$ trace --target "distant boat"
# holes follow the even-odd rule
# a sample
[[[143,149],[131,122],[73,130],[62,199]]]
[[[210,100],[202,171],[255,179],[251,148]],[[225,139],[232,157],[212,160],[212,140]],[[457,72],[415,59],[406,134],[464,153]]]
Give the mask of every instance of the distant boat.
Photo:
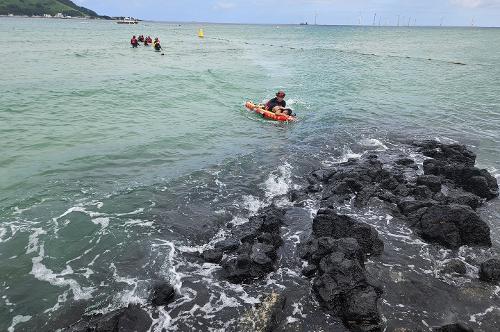
[[[129,18],[124,18],[126,19],[119,20],[118,19],[117,24],[138,24],[138,20],[137,19]]]
[[[300,25],[308,25],[308,22],[304,22],[306,23],[300,23]]]

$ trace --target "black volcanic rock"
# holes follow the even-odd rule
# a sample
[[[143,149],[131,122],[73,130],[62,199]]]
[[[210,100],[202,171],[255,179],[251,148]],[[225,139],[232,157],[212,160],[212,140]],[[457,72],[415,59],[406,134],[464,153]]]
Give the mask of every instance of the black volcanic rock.
[[[421,237],[427,241],[441,244],[449,248],[457,248],[463,245],[491,246],[490,230],[488,226],[469,206],[457,205],[433,205],[424,212],[416,226]]]
[[[435,327],[433,328],[433,332],[473,332],[473,329],[469,328],[463,324],[461,323],[452,323],[454,324],[450,324],[439,327]]]
[[[440,272],[443,273],[447,274],[451,274],[455,273],[461,275],[465,275],[467,271],[466,266],[464,262],[458,259],[453,259],[444,264],[443,268],[441,268]]]
[[[304,275],[313,276],[313,290],[324,307],[341,317],[345,325],[354,330],[367,331],[379,331],[381,321],[377,306],[381,293],[380,289],[372,284],[367,277],[363,261],[364,255],[356,240],[351,238],[334,239],[330,237],[312,238],[300,246],[300,255],[309,261],[308,269],[303,271]]]
[[[480,266],[479,276],[480,280],[488,282],[499,282],[500,280],[500,258],[492,258],[482,263]]]
[[[432,158],[424,161],[424,171],[426,175],[431,175],[440,176],[452,180],[455,184],[476,195],[482,198],[491,199],[499,196],[499,190],[497,180],[486,170],[475,167],[476,155],[465,146],[457,144],[444,144],[434,141],[423,142],[413,144],[420,147],[420,152],[426,156]]]
[[[174,299],[175,295],[175,291],[173,287],[167,282],[161,281],[157,282],[153,285],[151,302],[153,306],[163,306],[168,304]]]
[[[65,330],[69,332],[144,332],[150,329],[152,321],[148,313],[146,312],[137,305],[133,304],[129,304],[129,307],[116,310],[103,315],[97,315],[90,317],[86,317],[76,324]]]
[[[414,145],[420,147],[420,151],[423,155],[434,159],[440,161],[444,161],[448,163],[453,163],[471,167],[475,165],[476,155],[465,146],[458,144],[444,144],[436,141],[428,140],[421,142],[414,142]]]
[[[206,262],[213,263],[218,263],[222,260],[223,256],[223,251],[220,249],[208,249],[202,253],[202,257]]]
[[[380,255],[383,250],[383,242],[379,239],[377,231],[371,226],[367,224],[359,222],[345,215],[338,215],[335,211],[327,209],[318,210],[317,216],[313,219],[313,235],[317,237],[331,237],[335,239],[346,238],[353,238],[357,240],[365,254],[372,255]]]
[[[231,239],[225,239],[218,242],[214,244],[215,249],[217,249],[223,252],[232,252],[238,249],[240,245],[240,241],[239,240],[230,238]]]
[[[277,250],[282,244],[282,240],[280,234],[280,229],[283,224],[285,214],[283,210],[273,206],[260,210],[256,216],[252,216],[247,223],[237,226],[233,228],[230,240],[221,241],[227,245],[215,245],[216,249],[221,250],[228,247],[232,250],[226,252],[227,256],[222,260],[221,265],[223,269],[223,276],[232,282],[237,283],[249,282],[263,277],[274,270],[277,257]],[[212,260],[215,262],[219,257],[218,256]]]
[[[442,181],[440,177],[433,175],[422,175],[417,178],[417,185],[423,185],[427,187],[433,192],[439,192],[441,189],[441,185]]]

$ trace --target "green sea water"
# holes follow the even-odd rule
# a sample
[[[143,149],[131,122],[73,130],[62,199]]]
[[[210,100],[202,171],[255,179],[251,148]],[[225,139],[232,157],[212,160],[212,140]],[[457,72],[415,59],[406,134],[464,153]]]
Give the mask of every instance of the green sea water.
[[[478,155],[478,165],[498,174],[500,167],[500,29],[462,28],[419,28],[178,24],[143,22],[134,27],[103,21],[0,18],[0,34],[3,38],[0,61],[0,331],[10,327],[17,330],[51,330],[73,324],[80,314],[99,308],[110,308],[140,295],[123,291],[126,287],[171,268],[174,244],[196,242],[197,233],[203,227],[201,218],[217,210],[206,202],[225,198],[229,207],[243,200],[241,194],[266,197],[288,190],[279,179],[266,187],[268,173],[287,175],[279,166],[295,167],[288,154],[300,155],[331,146],[345,155],[356,154],[356,143],[387,145],[402,139],[425,137],[470,144]],[[300,119],[295,124],[276,124],[262,119],[244,109],[245,100],[261,101],[271,98],[278,89],[286,90],[288,102]],[[160,37],[164,55],[146,47],[132,49],[128,42],[134,33]],[[219,181],[218,172],[226,173],[225,194],[201,190]],[[206,38],[197,38],[197,28],[204,27]]]

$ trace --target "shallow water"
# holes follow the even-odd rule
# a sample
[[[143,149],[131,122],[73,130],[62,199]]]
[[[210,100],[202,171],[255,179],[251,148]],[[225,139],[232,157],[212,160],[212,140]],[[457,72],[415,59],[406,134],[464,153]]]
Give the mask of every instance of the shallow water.
[[[297,262],[284,262],[285,267],[253,290],[219,282],[215,266],[195,262],[186,254],[199,249],[215,236],[223,236],[224,224],[243,222],[260,207],[276,202],[287,205],[286,193],[301,182],[306,171],[375,149],[395,148],[406,138],[436,138],[473,145],[479,165],[497,174],[500,167],[500,83],[500,29],[372,28],[357,27],[205,25],[206,39],[196,38],[197,24],[142,23],[137,26],[120,26],[112,22],[0,18],[0,31],[6,46],[0,49],[0,147],[0,329],[52,331],[75,322],[83,314],[110,310],[132,302],[146,303],[149,281],[165,277],[177,285],[182,294],[171,308],[160,315],[154,328],[194,328],[200,321],[214,328],[234,328],[233,316],[258,301],[259,292],[282,287],[303,289],[289,280],[309,285],[296,274]],[[382,279],[396,280],[385,291],[382,311],[388,321],[426,321],[421,326],[440,324],[457,315],[480,330],[491,331],[499,315],[499,290],[485,289],[477,302],[462,300],[480,288],[473,280],[474,266],[465,280],[448,279],[436,273],[439,263],[460,253],[444,252],[420,242],[408,229],[367,215],[358,216],[376,226],[387,245],[385,255],[367,266]],[[289,126],[265,121],[243,109],[245,99],[262,101],[281,88],[287,90],[287,99],[301,120]],[[449,294],[455,308],[417,300],[410,308],[396,288],[405,280],[423,280],[438,294]],[[491,227],[495,253],[500,247],[500,207],[497,199],[481,211]],[[131,49],[128,44],[131,34],[150,34],[161,38],[165,56],[148,48]],[[293,321],[316,313],[306,294],[297,291],[295,314],[288,318]],[[285,250],[293,250],[294,240],[307,236],[308,224],[290,223]],[[477,258],[492,253],[466,248]]]

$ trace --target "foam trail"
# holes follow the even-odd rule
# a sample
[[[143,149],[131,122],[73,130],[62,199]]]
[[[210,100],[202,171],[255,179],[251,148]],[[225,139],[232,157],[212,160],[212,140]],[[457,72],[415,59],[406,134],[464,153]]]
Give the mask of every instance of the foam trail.
[[[26,316],[18,315],[14,317],[13,318],[12,322],[10,326],[7,330],[9,332],[14,332],[15,330],[15,326],[20,323],[23,323],[28,321],[33,317],[31,316]]]
[[[38,280],[48,282],[52,285],[60,287],[69,286],[72,291],[75,300],[90,299],[92,295],[94,288],[83,288],[79,285],[77,281],[73,279],[65,279],[61,277],[64,275],[71,274],[69,265],[61,274],[57,275],[53,271],[49,269],[42,263],[44,256],[44,243],[41,243],[39,251],[39,256],[32,258],[32,269],[30,273]]]

